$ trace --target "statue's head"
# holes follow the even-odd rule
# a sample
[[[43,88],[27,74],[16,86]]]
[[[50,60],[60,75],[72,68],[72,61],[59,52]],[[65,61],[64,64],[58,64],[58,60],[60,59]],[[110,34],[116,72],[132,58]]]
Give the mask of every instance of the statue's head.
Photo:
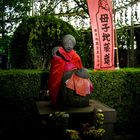
[[[65,51],[69,52],[73,49],[76,44],[76,40],[75,39],[72,35],[68,34],[66,35],[62,38],[62,44],[65,50]]]

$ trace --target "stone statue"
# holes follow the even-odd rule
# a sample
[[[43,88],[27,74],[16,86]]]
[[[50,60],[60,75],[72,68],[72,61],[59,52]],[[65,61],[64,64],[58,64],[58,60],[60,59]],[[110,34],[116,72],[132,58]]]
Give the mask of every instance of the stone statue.
[[[81,59],[79,55],[73,49],[76,44],[76,40],[75,39],[72,35],[68,34],[62,38],[62,46],[54,47],[54,49],[52,51],[52,56],[50,72],[49,81],[49,93],[52,105],[57,106],[57,105],[66,106],[87,106],[89,103],[89,96],[88,96],[93,90],[93,86],[89,79],[89,75],[86,68],[83,67]]]

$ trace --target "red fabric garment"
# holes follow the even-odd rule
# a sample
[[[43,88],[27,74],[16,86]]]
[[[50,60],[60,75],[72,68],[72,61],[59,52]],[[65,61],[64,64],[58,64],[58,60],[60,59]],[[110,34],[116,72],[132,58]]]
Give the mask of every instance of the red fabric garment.
[[[75,69],[79,69],[83,67],[81,59],[79,55],[73,50],[69,52],[66,52],[61,46],[58,50],[58,51],[60,55],[56,55],[57,53],[56,51],[56,53],[53,57],[51,61],[51,66],[49,80],[49,92],[52,104],[55,105],[56,105],[59,91],[62,77],[64,73],[64,72],[69,71]]]
[[[90,78],[82,78],[78,76],[75,74],[73,74],[66,82],[66,87],[70,88],[71,89],[76,91],[76,95],[77,94],[81,96],[85,96],[91,93],[92,92],[91,87],[93,90],[93,86],[90,80],[88,79]]]

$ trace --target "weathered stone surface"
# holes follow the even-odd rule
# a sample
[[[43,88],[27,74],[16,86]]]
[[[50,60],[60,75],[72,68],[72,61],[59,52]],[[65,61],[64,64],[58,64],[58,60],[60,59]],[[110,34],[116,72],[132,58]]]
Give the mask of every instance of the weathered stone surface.
[[[75,91],[70,89],[66,87],[66,83],[65,85],[66,80],[70,78],[74,71],[69,71],[71,72],[66,72],[63,77],[62,79],[60,93],[59,92],[58,104],[63,107],[64,106],[80,107],[88,106],[89,104],[89,96],[81,96],[77,94],[76,93]]]
[[[69,113],[72,118],[70,124],[77,126],[80,125],[77,123],[84,123],[86,119],[87,123],[89,120],[91,124],[93,123],[92,121],[94,120],[94,115],[95,111],[100,109],[101,110],[103,111],[105,119],[104,121],[104,125],[105,131],[106,129],[105,136],[104,135],[103,140],[113,140],[113,130],[114,124],[116,121],[117,113],[116,115],[116,110],[98,101],[94,100],[89,100],[89,105],[85,107],[64,107],[63,109],[61,108],[55,108],[51,107],[51,103],[47,101],[42,101],[36,102],[38,110],[42,120],[47,122],[47,116],[51,113],[58,111],[63,111]],[[92,117],[93,115],[93,118],[90,117]]]

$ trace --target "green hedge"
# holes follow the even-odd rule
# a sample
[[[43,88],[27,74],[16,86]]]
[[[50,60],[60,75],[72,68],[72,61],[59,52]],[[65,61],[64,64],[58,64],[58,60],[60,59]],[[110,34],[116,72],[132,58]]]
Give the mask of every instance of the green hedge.
[[[100,101],[113,108],[117,111],[117,121],[115,125],[115,132],[118,133],[124,134],[126,133],[130,134],[134,134],[138,133],[138,128],[140,124],[140,120],[138,119],[140,116],[140,69],[126,68],[128,69],[123,69],[112,71],[102,71],[90,72],[91,74],[91,79],[94,85],[94,91],[91,95],[91,98],[93,98]]]
[[[139,118],[140,116],[140,69],[118,69],[120,70],[108,71],[89,71],[90,75],[90,78],[94,86],[94,90],[90,97],[90,98],[98,100],[113,108],[117,111],[117,121],[115,125],[115,133],[120,134],[126,134],[126,133],[130,134],[130,133],[134,134],[138,133],[140,122]],[[15,104],[14,106],[21,108],[21,112],[23,112],[29,117],[31,114],[31,110],[32,103],[37,100],[40,100],[40,90],[45,89],[46,91],[48,78],[48,72],[46,71],[34,70],[1,70],[0,73],[0,106],[1,112],[4,105],[6,106],[5,109],[9,104],[9,106]]]
[[[23,138],[30,134],[30,135],[35,132],[35,128],[37,131],[38,126],[40,123],[38,112],[35,102],[35,100],[39,100],[39,94],[41,86],[41,78],[42,72],[40,71],[20,70],[0,70],[0,133],[0,140],[2,137],[6,138],[9,136],[13,138],[20,136]]]
[[[20,97],[24,98],[28,97],[37,98],[35,99],[39,98],[38,94],[40,89],[40,82],[41,84],[40,73],[41,75],[40,71],[21,70],[2,70],[4,71],[0,71],[0,96],[7,96],[12,97],[10,96]]]

